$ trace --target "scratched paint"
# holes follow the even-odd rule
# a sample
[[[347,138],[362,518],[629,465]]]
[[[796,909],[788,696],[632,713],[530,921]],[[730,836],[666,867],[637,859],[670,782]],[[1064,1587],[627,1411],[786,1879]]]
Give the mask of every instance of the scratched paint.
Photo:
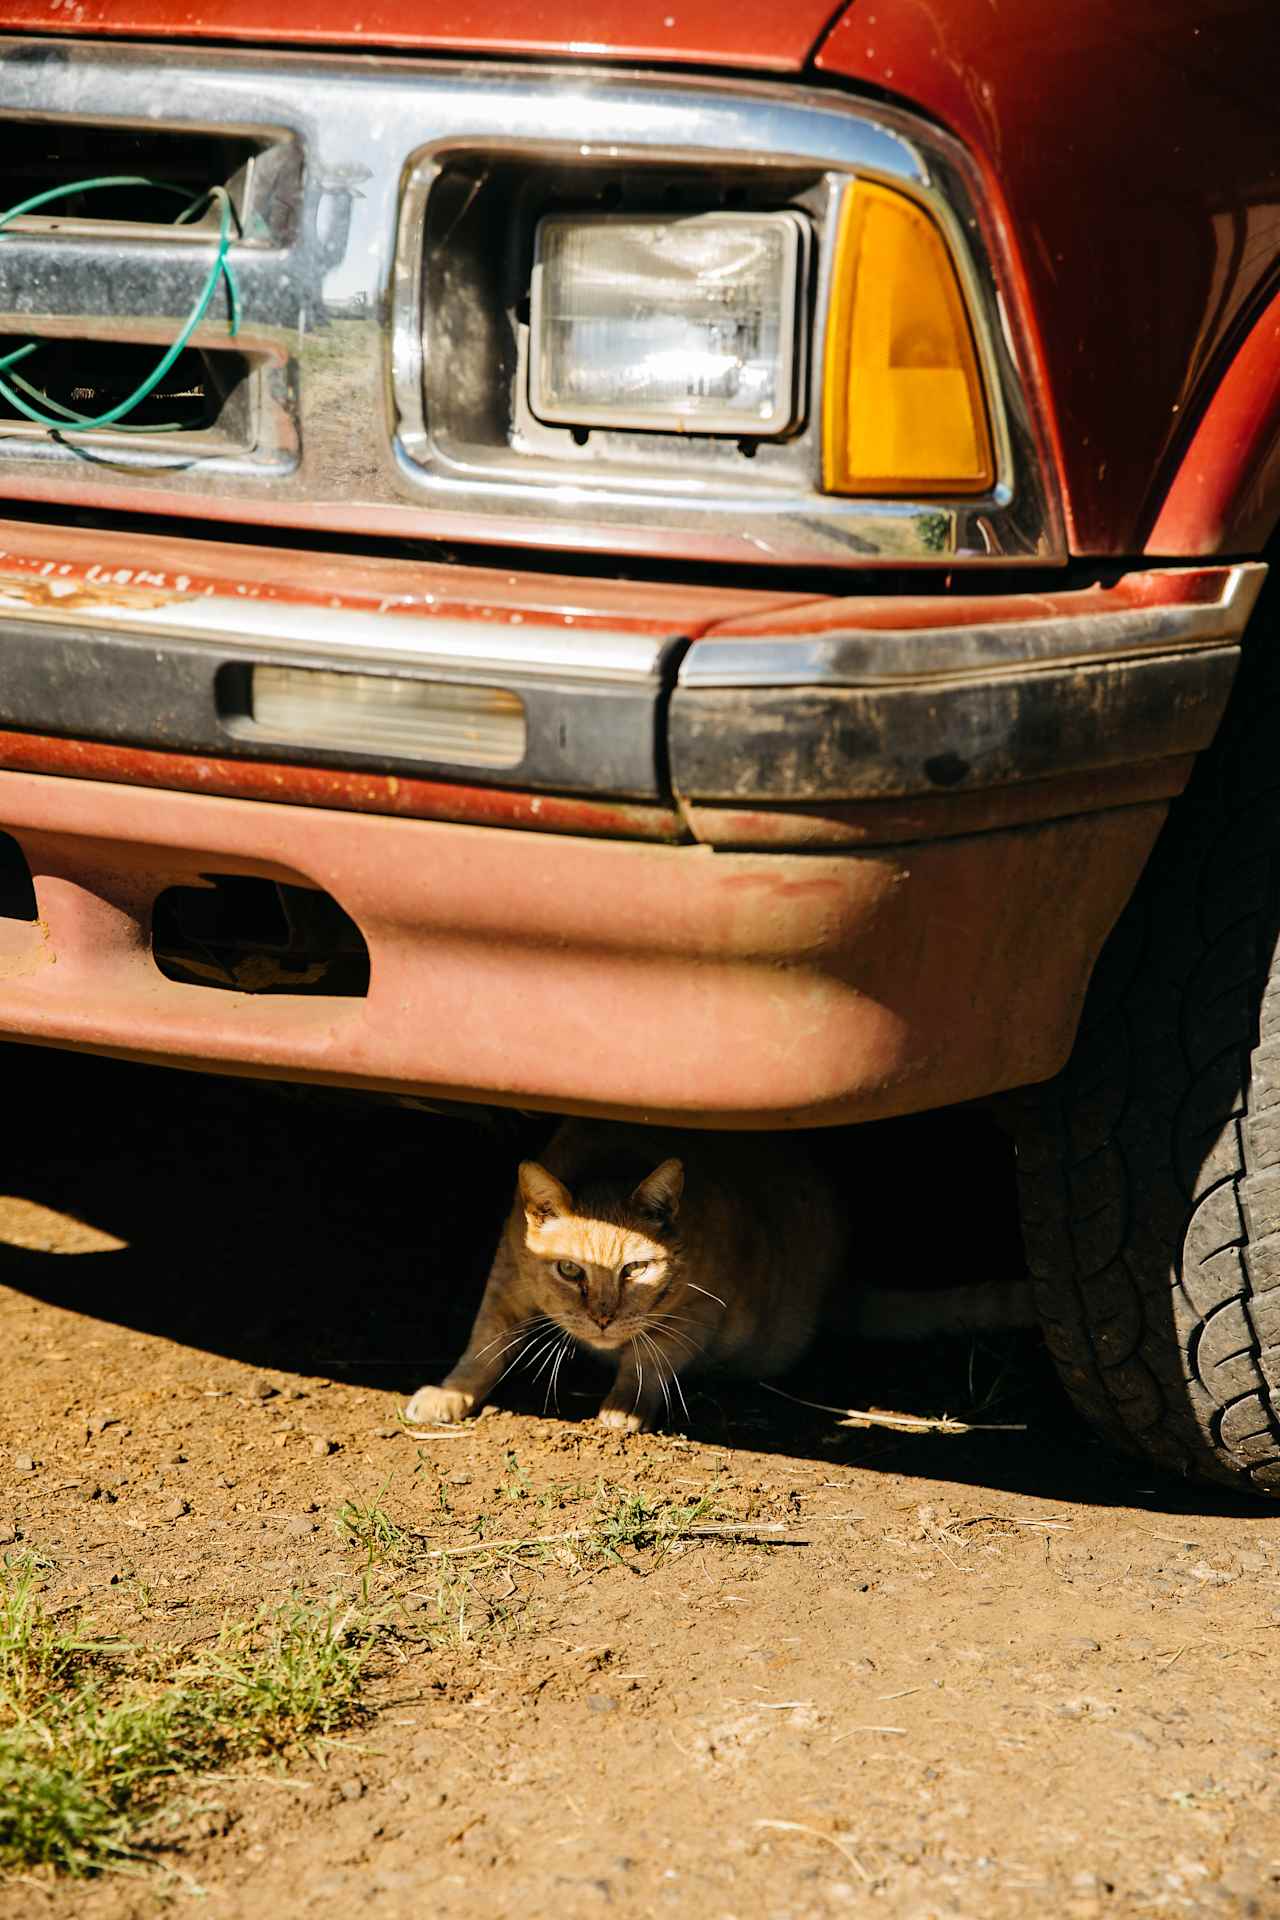
[[[342,770],[183,755],[59,737],[0,731],[0,768],[71,776],[91,780],[406,818],[448,821],[605,838],[673,842],[688,836],[673,808],[483,788]]]

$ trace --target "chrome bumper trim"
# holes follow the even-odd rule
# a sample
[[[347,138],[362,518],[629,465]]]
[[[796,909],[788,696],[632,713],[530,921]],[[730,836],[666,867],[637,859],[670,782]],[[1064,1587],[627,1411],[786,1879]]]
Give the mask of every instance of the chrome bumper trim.
[[[923,628],[842,630],[803,635],[713,636],[695,641],[682,660],[678,678],[682,688],[837,687],[908,685],[1058,668],[1206,647],[1235,645],[1239,641],[1266,574],[1266,565],[1252,562],[1231,568],[1219,599],[1202,603],[1166,604],[1120,611]]]
[[[34,606],[0,576],[0,657],[6,629],[16,622],[53,629],[182,641],[224,653],[287,658],[294,654],[358,670],[371,665],[407,665],[420,672],[478,679],[509,678],[642,685],[657,683],[679,634],[475,620],[396,612],[393,606],[379,612],[234,598],[225,594],[146,606],[144,594],[127,594],[96,609],[89,620],[81,611]]]

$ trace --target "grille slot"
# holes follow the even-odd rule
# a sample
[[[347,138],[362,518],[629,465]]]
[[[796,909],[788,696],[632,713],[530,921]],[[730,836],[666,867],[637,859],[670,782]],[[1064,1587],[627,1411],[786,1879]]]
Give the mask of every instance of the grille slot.
[[[203,443],[214,435],[223,444],[247,449],[253,442],[252,364],[245,356],[229,352],[186,349],[156,391],[128,414],[127,425],[154,431],[157,445],[180,444],[190,435],[199,435]],[[91,416],[106,412],[136,389],[161,357],[161,346],[104,340],[56,339],[45,342],[14,369],[46,399]],[[0,393],[0,430],[43,433]],[[109,428],[87,429],[67,425],[78,440],[87,437],[136,442],[138,433],[118,433]],[[0,336],[0,358],[24,343],[23,336]],[[167,422],[182,422],[182,432],[164,431]]]
[[[267,141],[234,134],[60,121],[19,120],[0,115],[0,212],[50,189],[63,188],[96,176],[141,175],[157,185],[106,188],[62,198],[24,219],[50,230],[117,224],[169,226],[183,207],[178,193],[163,190],[166,185],[196,196],[215,184],[226,188],[239,214],[244,214],[253,165],[268,148]]]

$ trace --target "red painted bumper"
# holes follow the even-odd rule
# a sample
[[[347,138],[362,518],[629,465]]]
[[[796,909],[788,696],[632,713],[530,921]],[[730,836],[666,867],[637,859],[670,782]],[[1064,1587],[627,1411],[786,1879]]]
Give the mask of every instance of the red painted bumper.
[[[1067,1051],[1087,973],[1164,817],[1161,803],[906,849],[834,855],[732,853],[386,818],[7,772],[0,773],[0,823],[20,841],[36,880],[38,922],[0,921],[0,1034],[183,1066],[711,1125],[787,1125],[867,1118],[956,1100],[1049,1074]],[[366,1000],[265,997],[177,984],[158,973],[149,949],[150,904],[165,887],[226,871],[327,889],[362,928],[372,961]]]
[[[1228,608],[1231,569],[1134,575],[1117,586],[1032,596],[851,597],[829,603],[770,593],[565,579],[10,525],[0,528],[0,619],[38,667],[43,642],[74,668],[81,643],[110,686],[111,647],[154,635],[153,663],[185,633],[194,646],[355,619],[351,632],[469,643],[476,628],[546,648],[553,631],[687,636],[657,712],[671,721],[669,782],[644,801],[595,792],[540,792],[249,757],[161,748],[166,713],[143,672],[139,709],[96,739],[58,736],[59,706],[0,731],[0,829],[19,843],[35,884],[37,920],[0,919],[0,1036],[216,1071],[708,1125],[793,1125],[873,1118],[957,1101],[1048,1076],[1066,1055],[1096,952],[1136,880],[1166,810],[1220,709],[1162,693],[1215,660],[1226,688],[1246,607]],[[181,983],[162,974],[151,953],[152,904],[164,890],[225,873],[327,891],[360,927],[372,962],[366,998],[260,995]],[[928,786],[928,756],[963,719],[969,786]],[[985,685],[1022,702],[989,741],[973,732]],[[1069,759],[1058,682],[1084,687],[1088,724]],[[798,788],[799,708],[808,702],[812,767]],[[1124,710],[1141,748],[1125,758],[1107,717]],[[1059,727],[1052,764],[1040,766],[1041,713]],[[1129,710],[1115,703],[1130,685],[1155,688]]]

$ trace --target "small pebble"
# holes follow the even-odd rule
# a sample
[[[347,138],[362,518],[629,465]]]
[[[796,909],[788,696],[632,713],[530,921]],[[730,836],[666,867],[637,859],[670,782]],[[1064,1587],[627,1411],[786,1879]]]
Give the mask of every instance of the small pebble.
[[[116,1423],[111,1416],[97,1414],[89,1417],[86,1424],[88,1431],[91,1435],[99,1435],[109,1426]]]
[[[354,1801],[363,1796],[365,1790],[364,1783],[360,1778],[356,1777],[344,1781],[340,1787],[341,1796],[346,1800]]]
[[[31,1455],[19,1453],[14,1458],[14,1467],[16,1471],[23,1473],[35,1472],[36,1460]]]
[[[16,1524],[8,1523],[0,1523],[0,1545],[7,1545],[15,1543],[18,1538],[18,1530]]]
[[[587,1705],[591,1711],[600,1713],[616,1711],[617,1701],[608,1695],[598,1694],[589,1694],[587,1698]]]
[[[260,1377],[251,1382],[247,1390],[249,1398],[258,1401],[265,1401],[277,1396],[278,1390],[270,1381]]]
[[[175,1465],[186,1463],[187,1457],[182,1451],[173,1451],[164,1456],[165,1464]]]
[[[1067,1639],[1066,1646],[1075,1651],[1092,1653],[1101,1651],[1101,1645],[1099,1641],[1089,1636],[1075,1636]]]
[[[317,1530],[316,1523],[305,1514],[295,1514],[287,1517],[284,1523],[284,1531],[288,1534],[296,1536],[303,1536],[312,1534]]]
[[[463,1486],[471,1484],[474,1476],[465,1472],[455,1472],[446,1476],[447,1482],[452,1485]]]
[[[337,1443],[329,1438],[317,1436],[311,1440],[311,1453],[317,1457],[326,1457],[337,1451]]]
[[[190,1511],[188,1503],[180,1498],[174,1498],[165,1502],[160,1510],[163,1518],[172,1521],[178,1520]]]

